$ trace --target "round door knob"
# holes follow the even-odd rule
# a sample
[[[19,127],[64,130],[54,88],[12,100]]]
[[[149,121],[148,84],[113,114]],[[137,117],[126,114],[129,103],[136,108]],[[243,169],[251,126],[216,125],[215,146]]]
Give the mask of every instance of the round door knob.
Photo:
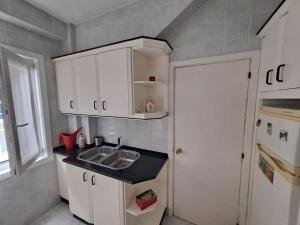
[[[178,156],[178,154],[182,154],[183,152],[184,151],[180,148],[178,148],[178,150],[177,148],[175,152]]]

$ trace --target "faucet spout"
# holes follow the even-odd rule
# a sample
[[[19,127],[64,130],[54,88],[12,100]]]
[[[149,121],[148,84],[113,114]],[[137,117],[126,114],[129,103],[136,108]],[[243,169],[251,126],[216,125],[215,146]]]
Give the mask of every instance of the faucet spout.
[[[117,143],[116,150],[119,150],[121,146],[121,136],[118,136]]]

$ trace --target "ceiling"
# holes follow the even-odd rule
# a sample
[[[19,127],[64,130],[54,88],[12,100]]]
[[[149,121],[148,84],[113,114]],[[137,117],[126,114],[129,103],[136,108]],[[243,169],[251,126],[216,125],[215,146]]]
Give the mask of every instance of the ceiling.
[[[76,25],[84,22],[96,17],[113,11],[138,1],[139,0],[24,0],[30,3],[52,15],[62,20],[67,23],[72,23]]]

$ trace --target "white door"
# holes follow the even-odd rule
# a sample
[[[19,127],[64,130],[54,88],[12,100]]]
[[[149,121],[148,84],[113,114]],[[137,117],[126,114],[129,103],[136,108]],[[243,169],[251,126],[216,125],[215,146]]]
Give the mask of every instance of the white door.
[[[261,92],[274,90],[276,79],[277,57],[278,59],[279,39],[280,23],[281,22],[277,21],[272,26],[265,36],[262,41],[261,54],[260,70],[259,87]]]
[[[79,167],[70,165],[68,163],[67,167],[68,187],[69,201],[69,205],[71,213],[84,220],[87,222],[92,223],[92,216],[90,208],[89,187],[89,175],[87,171]]]
[[[279,73],[279,80],[283,81],[278,83],[278,89],[284,89],[295,88],[300,87],[300,78],[299,74],[300,68],[300,47],[299,43],[300,37],[300,31],[299,27],[300,21],[300,1],[295,1],[290,8],[288,14],[280,20],[285,20],[285,24],[284,41],[282,61],[281,63],[282,67]]]
[[[243,148],[244,127],[246,111],[247,93],[249,80],[248,75],[250,63],[247,59],[242,61],[229,62],[188,67],[176,69],[175,82],[175,142],[176,152],[174,174],[174,213],[178,217],[199,225],[237,225],[241,171],[241,156]],[[178,149],[183,149],[180,155]]]
[[[96,56],[90,56],[78,58],[73,60],[74,68],[75,84],[76,88],[77,106],[77,114],[98,115],[98,100],[97,85],[98,87],[97,77]]]
[[[93,205],[94,225],[118,225],[122,224],[122,214],[121,210],[123,210],[122,203],[123,196],[122,191],[122,183],[115,179],[105,176],[99,174],[91,173],[91,198],[93,201]]]
[[[108,52],[104,53],[98,55],[97,59],[99,70],[100,84],[101,110],[101,115],[127,117],[132,113],[132,101],[131,60],[131,49],[127,48]]]
[[[74,73],[73,69],[72,62],[71,60],[64,60],[66,61],[57,62],[56,65],[56,72],[57,86],[58,96],[59,110],[64,113],[75,113],[76,107],[75,97],[74,82]]]

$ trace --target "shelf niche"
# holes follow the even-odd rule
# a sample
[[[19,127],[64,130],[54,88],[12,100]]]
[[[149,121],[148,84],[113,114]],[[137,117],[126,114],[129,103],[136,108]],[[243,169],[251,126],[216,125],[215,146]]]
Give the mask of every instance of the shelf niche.
[[[144,54],[140,51],[133,50],[133,85],[133,101],[134,117],[144,119],[148,119],[160,117],[167,115],[168,109],[168,94],[169,72],[169,55],[167,54],[154,55],[148,54]],[[145,109],[146,109],[146,103],[148,99],[153,99],[155,106],[155,111],[152,113],[147,113]],[[149,81],[149,76],[155,76],[155,81]]]

